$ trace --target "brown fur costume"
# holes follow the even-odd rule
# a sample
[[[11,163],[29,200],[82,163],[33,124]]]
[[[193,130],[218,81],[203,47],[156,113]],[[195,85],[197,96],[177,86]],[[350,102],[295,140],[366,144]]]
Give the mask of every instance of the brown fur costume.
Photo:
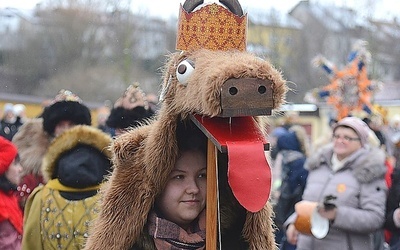
[[[107,186],[103,191],[103,197],[101,213],[93,228],[85,249],[95,250],[106,249],[128,249],[134,245],[143,245],[147,234],[145,227],[147,220],[147,216],[154,203],[156,196],[161,192],[176,161],[178,152],[176,140],[176,130],[177,122],[188,119],[191,114],[198,114],[211,117],[215,117],[221,113],[220,95],[221,88],[225,81],[231,78],[250,78],[267,79],[272,82],[274,109],[282,104],[287,88],[281,74],[268,62],[260,59],[249,53],[236,51],[227,52],[204,50],[199,50],[192,52],[173,53],[170,57],[163,76],[163,101],[160,111],[155,119],[148,124],[129,131],[116,139],[112,146],[114,170]],[[237,220],[237,211],[242,211],[245,216],[244,223],[240,229],[243,239],[251,250],[274,249],[275,245],[273,232],[272,211],[271,206],[268,202],[261,211],[254,213],[247,212],[235,202],[230,202],[221,205],[222,217],[221,221],[223,229],[230,229],[231,225]],[[187,59],[195,63],[195,69],[184,85],[177,80],[177,65]],[[231,241],[236,242],[240,240],[226,236]],[[227,182],[224,187],[229,189]]]
[[[42,159],[46,152],[49,146],[50,140],[49,136],[44,132],[43,127],[43,118],[33,118],[24,123],[13,138],[13,143],[17,145],[23,169],[22,176],[29,174],[41,175],[41,169]]]

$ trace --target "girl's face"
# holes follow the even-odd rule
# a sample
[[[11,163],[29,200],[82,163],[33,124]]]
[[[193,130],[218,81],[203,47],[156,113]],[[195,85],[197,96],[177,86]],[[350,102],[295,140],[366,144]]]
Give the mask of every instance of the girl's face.
[[[349,156],[356,151],[362,147],[360,139],[357,134],[353,129],[344,127],[337,127],[333,135],[334,151],[337,155],[338,159],[341,160]]]
[[[12,183],[19,186],[21,178],[22,167],[20,164],[19,160],[16,160],[14,159],[7,171],[5,173],[6,178]]]
[[[205,208],[206,200],[206,165],[207,167],[206,157],[201,151],[185,151],[177,161],[175,166],[169,177],[165,188],[156,202],[156,204],[159,210],[166,219],[175,223],[181,227],[187,230],[191,222],[198,217],[201,211]]]

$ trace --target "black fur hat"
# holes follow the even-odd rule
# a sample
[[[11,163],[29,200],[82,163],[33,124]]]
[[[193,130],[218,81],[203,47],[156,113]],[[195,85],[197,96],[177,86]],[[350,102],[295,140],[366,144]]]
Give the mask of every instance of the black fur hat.
[[[69,91],[62,90],[56,97],[55,102],[49,106],[45,108],[42,114],[43,122],[43,128],[49,135],[53,135],[55,130],[56,125],[61,121],[66,120],[71,121],[77,125],[91,125],[91,114],[89,108],[82,104],[80,98],[73,94]]]
[[[116,102],[106,122],[106,125],[112,128],[121,129],[125,129],[131,127],[135,127],[141,124],[144,120],[153,116],[155,112],[149,107],[149,105],[146,94],[143,91],[139,86],[139,83],[136,82],[128,87],[123,94]]]
[[[125,128],[138,126],[144,120],[151,117],[154,113],[151,109],[146,109],[146,108],[142,106],[138,106],[132,109],[126,109],[122,107],[116,107],[112,109],[110,114],[106,122],[107,126],[114,128],[125,129]]]

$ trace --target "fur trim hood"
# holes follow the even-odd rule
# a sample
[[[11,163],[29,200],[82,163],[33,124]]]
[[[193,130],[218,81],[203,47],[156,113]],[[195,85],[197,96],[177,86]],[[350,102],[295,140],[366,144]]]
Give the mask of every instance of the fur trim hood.
[[[376,147],[366,147],[360,149],[351,155],[344,167],[348,167],[353,169],[354,175],[360,183],[368,183],[375,179],[380,178],[386,174],[385,159],[385,155],[384,151]],[[333,153],[333,144],[328,144],[322,148],[314,154],[308,158],[305,164],[305,168],[309,170],[313,170],[325,165],[331,166],[331,160]]]
[[[111,153],[109,149],[112,140],[109,135],[96,128],[90,126],[82,125],[77,125],[72,128],[67,130],[59,136],[54,139],[51,143],[48,150],[43,158],[42,169],[43,174],[45,181],[49,181],[53,175],[58,161],[61,156],[68,151],[80,145],[84,145],[92,147],[96,149],[106,156],[107,158],[111,158]]]
[[[50,142],[50,137],[44,132],[43,127],[43,118],[34,118],[29,120],[28,120],[21,126],[16,134],[13,138],[13,142],[17,147],[20,158],[20,162],[23,169],[22,175],[24,176],[30,174],[41,174],[41,170],[42,160],[49,146]]]

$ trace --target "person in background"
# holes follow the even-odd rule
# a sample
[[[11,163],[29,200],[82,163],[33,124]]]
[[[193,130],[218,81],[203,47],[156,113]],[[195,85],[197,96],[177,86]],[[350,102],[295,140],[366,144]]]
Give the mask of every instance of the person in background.
[[[159,100],[157,95],[153,93],[148,93],[146,96],[147,102],[148,100],[149,107],[153,112],[157,112],[160,108],[160,105]]]
[[[270,144],[270,148],[274,148],[275,157],[273,159],[271,156],[271,151],[265,151],[266,157],[270,159],[271,159],[272,173],[272,181],[273,179],[271,194],[271,201],[275,204],[279,198],[282,179],[282,156],[278,151],[276,147],[277,147],[277,141],[280,136],[286,133],[287,133],[287,129],[284,128],[280,126],[278,126],[273,129],[269,135],[269,136],[268,140]]]
[[[287,240],[292,244],[297,244],[297,250],[339,249],[368,250],[374,249],[373,234],[382,227],[384,222],[387,187],[384,176],[386,172],[385,161],[385,153],[377,147],[369,147],[368,138],[370,130],[363,121],[355,117],[345,117],[333,127],[332,142],[311,155],[306,161],[305,166],[309,172],[302,200],[319,203],[318,214],[329,221],[329,231],[325,237],[317,238],[312,235],[300,233],[294,224],[297,218],[296,212],[290,216],[285,223]]]
[[[386,150],[386,139],[384,134],[381,130],[381,127],[383,127],[383,121],[381,117],[375,116],[371,116],[373,117],[365,117],[363,120],[368,126],[375,134],[379,141],[379,146]]]
[[[281,131],[287,131],[291,126],[300,124],[299,123],[299,113],[294,111],[288,111],[290,112],[286,112],[285,114],[277,125],[276,129],[278,129],[278,131],[275,131],[277,137],[278,136],[283,132]],[[274,161],[278,154],[278,151],[276,147],[272,147],[270,153],[272,159],[273,159]]]
[[[23,230],[23,215],[18,203],[17,199],[14,195],[14,193],[20,180],[20,174],[22,169],[19,163],[18,152],[16,146],[14,145],[8,140],[0,136],[0,249],[5,250],[17,250],[21,249],[21,242]]]
[[[85,125],[76,125],[55,138],[51,143],[43,159],[42,169],[46,185],[36,187],[27,200],[24,213],[24,235],[21,249],[30,250],[61,249],[65,250],[82,249],[88,236],[88,230],[93,220],[98,214],[100,209],[98,202],[100,198],[99,190],[106,177],[111,171],[110,152],[108,148],[112,140],[109,135],[96,128]]]
[[[109,134],[114,137],[115,133],[114,129],[109,127],[106,123],[107,120],[110,114],[111,110],[110,106],[107,105],[108,102],[105,102],[105,104],[97,109],[97,128],[98,128],[104,132]]]
[[[43,125],[42,127],[43,119],[41,118],[32,118],[23,124],[19,129],[12,141],[18,148],[20,158],[20,162],[23,170],[21,174],[22,178],[19,186],[18,185],[16,194],[19,200],[19,204],[23,210],[27,198],[36,187],[45,183],[41,171],[42,159],[50,143],[50,138],[43,130]]]
[[[121,134],[127,130],[127,129],[135,127],[146,121],[144,120],[151,118],[155,113],[150,107],[145,94],[140,88],[138,82],[129,86],[121,97],[115,102],[114,107],[111,111],[106,122],[107,126],[115,129],[115,135],[117,136]]]
[[[14,105],[11,103],[6,103],[4,106],[3,110],[3,114],[2,118],[0,122],[0,136],[2,136],[10,141],[11,141],[13,137],[17,131],[17,126],[15,125],[16,119],[13,110]]]
[[[66,130],[76,125],[91,125],[91,114],[89,108],[83,104],[82,100],[75,94],[68,90],[60,90],[59,94],[58,94],[50,105],[44,108],[42,115],[43,121],[43,128],[46,133],[52,138],[56,137],[62,133]]]
[[[389,155],[392,165],[396,166],[396,165],[400,166],[399,157],[400,155],[398,147],[396,147],[396,145],[400,139],[400,115],[398,114],[395,115],[389,119],[389,123],[384,132],[385,135],[387,139],[386,143],[388,155]],[[397,160],[398,163],[396,163],[396,158]]]
[[[304,168],[304,164],[309,152],[309,140],[305,129],[299,125],[293,125],[289,130],[279,136],[277,140],[277,147],[282,157],[281,160],[282,173],[281,178],[280,194],[277,202],[274,207],[275,213],[275,222],[281,234],[284,235],[284,229],[283,225],[286,220],[294,211],[294,205],[301,200],[308,174],[308,171]],[[277,239],[277,243],[280,244],[280,249],[295,249],[295,246],[287,242],[285,237],[282,239]]]
[[[18,132],[18,130],[27,120],[26,112],[26,108],[24,104],[15,104],[13,107],[13,112],[16,119],[14,123]]]
[[[400,132],[396,134],[395,135],[393,139],[394,147],[394,153],[393,155],[395,159],[394,161],[395,163],[395,168],[400,168]]]
[[[390,190],[392,183],[392,175],[394,168],[386,147],[388,141],[385,136],[382,129],[383,125],[383,121],[382,117],[375,115],[371,115],[373,116],[363,118],[363,121],[367,124],[371,131],[369,138],[369,142],[371,146],[374,146],[382,149],[386,153],[385,164],[387,170],[385,176],[386,183],[389,190]],[[390,237],[390,231],[383,228],[378,230],[374,234],[374,238],[375,250],[381,250],[388,249],[383,246],[389,241]]]
[[[392,174],[391,179],[392,184],[389,190],[386,206],[386,212],[385,229],[390,233],[387,237],[387,241],[389,244],[391,250],[400,249],[400,157],[400,131],[398,134],[392,138],[393,146],[393,151],[395,159],[396,165],[393,170]]]
[[[68,90],[60,90],[53,100],[45,106],[40,117],[30,119],[23,124],[18,130],[13,139],[13,143],[18,147],[21,163],[23,170],[21,183],[18,187],[18,195],[22,209],[24,207],[26,200],[31,193],[36,187],[45,183],[41,169],[42,160],[48,149],[50,142],[56,137],[66,130],[76,125],[91,125],[91,116],[89,108],[83,104],[82,100],[75,94]]]

